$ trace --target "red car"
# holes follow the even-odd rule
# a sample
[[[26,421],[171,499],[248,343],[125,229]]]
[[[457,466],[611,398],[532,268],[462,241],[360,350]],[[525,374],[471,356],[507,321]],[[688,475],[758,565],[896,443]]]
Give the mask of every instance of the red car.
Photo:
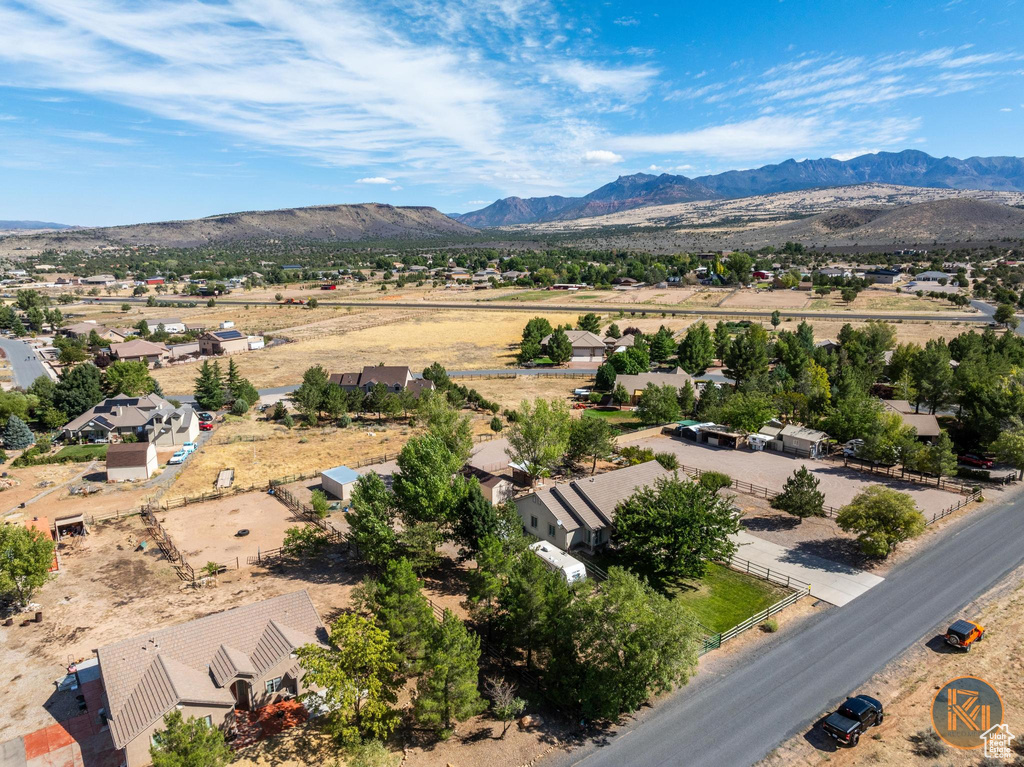
[[[972,454],[965,454],[958,457],[959,462],[966,465],[989,469],[993,467],[994,463],[991,459],[986,458]]]
[[[209,431],[213,430],[213,421],[207,421],[205,422],[200,422],[199,427],[199,431]]]

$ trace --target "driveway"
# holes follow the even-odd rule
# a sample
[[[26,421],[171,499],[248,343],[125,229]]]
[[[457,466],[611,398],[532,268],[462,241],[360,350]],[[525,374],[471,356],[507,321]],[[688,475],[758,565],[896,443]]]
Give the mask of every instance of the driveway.
[[[42,363],[30,345],[18,339],[0,336],[0,349],[2,349],[11,365],[14,383],[18,387],[27,388],[38,376],[48,376],[46,368]]]
[[[885,579],[855,568],[813,555],[801,553],[757,537],[741,530],[733,539],[738,545],[736,556],[766,568],[783,576],[788,576],[809,584],[811,596],[837,606],[843,606]]]
[[[960,500],[960,495],[927,486],[890,480],[880,476],[852,470],[840,465],[805,459],[772,451],[733,450],[694,443],[683,439],[659,436],[638,440],[635,445],[652,449],[656,452],[671,452],[678,457],[680,464],[698,469],[725,472],[734,479],[780,491],[788,477],[803,465],[820,481],[819,490],[824,493],[826,505],[840,507],[850,502],[856,494],[870,486],[881,484],[910,494],[922,512],[929,516],[950,507]]]

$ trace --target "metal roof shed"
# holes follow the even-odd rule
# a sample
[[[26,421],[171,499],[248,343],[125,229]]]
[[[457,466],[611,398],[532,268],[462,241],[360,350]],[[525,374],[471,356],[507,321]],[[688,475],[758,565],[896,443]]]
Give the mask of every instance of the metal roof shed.
[[[353,485],[359,478],[359,474],[346,466],[339,466],[321,472],[321,489],[326,493],[344,502],[350,499]]]

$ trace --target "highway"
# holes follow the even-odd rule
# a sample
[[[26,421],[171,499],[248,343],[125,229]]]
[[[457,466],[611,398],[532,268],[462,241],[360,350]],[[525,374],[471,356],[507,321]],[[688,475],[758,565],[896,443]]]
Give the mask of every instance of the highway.
[[[820,717],[850,693],[872,691],[863,684],[911,645],[922,644],[941,632],[961,609],[1024,564],[1024,498],[1009,498],[965,521],[931,546],[890,572],[885,581],[843,607],[826,610],[791,636],[759,654],[753,653],[722,676],[701,681],[700,675],[687,688],[658,705],[641,723],[628,724],[612,737],[545,761],[545,767],[604,767],[690,765],[697,767],[744,767],[756,763],[789,737],[807,731]],[[899,730],[899,737],[913,733]]]
[[[774,311],[714,309],[716,308],[686,309],[640,304],[556,304],[545,302],[433,302],[411,301],[380,302],[325,300],[317,297],[319,307],[358,307],[376,309],[415,309],[428,310],[449,309],[479,311],[513,311],[533,313],[569,312],[580,313],[593,312],[603,314],[621,311],[626,313],[645,314],[656,317],[664,313],[669,316],[740,317],[769,319]],[[795,319],[864,321],[874,319],[910,321],[976,322],[987,323],[992,319],[985,314],[935,313],[874,314],[868,313],[801,311],[778,309],[781,316]],[[279,305],[276,301],[226,297],[216,299],[217,305]],[[146,303],[146,299],[135,297],[112,298],[96,297],[86,301],[106,303]],[[161,301],[204,301],[200,298],[175,296],[162,298]]]
[[[0,336],[0,345],[12,367],[14,385],[26,388],[38,377],[47,375],[46,369],[33,350],[26,342],[13,338]]]

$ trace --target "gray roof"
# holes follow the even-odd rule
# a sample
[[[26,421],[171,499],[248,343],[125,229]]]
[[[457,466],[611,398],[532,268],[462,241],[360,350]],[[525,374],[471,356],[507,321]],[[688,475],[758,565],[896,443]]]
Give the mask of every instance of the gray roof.
[[[605,344],[603,340],[598,336],[588,331],[576,330],[569,330],[565,332],[571,344],[575,348],[604,348]],[[552,336],[549,334],[542,339],[541,344],[546,345]]]
[[[693,378],[679,367],[674,372],[664,373],[645,373],[633,375],[620,375],[616,377],[616,385],[620,384],[625,387],[626,391],[631,394],[636,391],[645,389],[647,385],[652,383],[658,386],[671,385],[678,388],[684,386],[687,381],[692,382]]]
[[[145,426],[149,422],[155,412],[166,408],[173,409],[169,402],[156,394],[150,394],[133,398],[121,395],[106,399],[66,424],[63,429],[72,432],[78,431],[93,421],[107,429]]]
[[[164,344],[151,342],[141,339],[134,339],[129,341],[121,343],[116,343],[111,345],[111,350],[114,355],[119,358],[149,357],[167,353],[169,350]]]
[[[615,510],[618,505],[635,493],[637,489],[653,484],[657,479],[671,476],[673,472],[666,470],[654,460],[644,463],[580,480],[575,480],[537,491],[534,495],[562,524],[565,529],[571,531],[583,526],[596,530],[610,526],[614,522]]]
[[[100,648],[97,654],[110,709],[110,729],[115,746],[121,749],[180,703],[232,706],[234,701],[228,685],[237,676],[257,677],[290,655],[298,647],[326,639],[325,630],[307,593],[303,590],[214,614],[186,623],[154,631]]]
[[[787,436],[811,442],[818,442],[829,438],[827,433],[802,426],[790,424],[781,429],[779,434],[784,437]]]

